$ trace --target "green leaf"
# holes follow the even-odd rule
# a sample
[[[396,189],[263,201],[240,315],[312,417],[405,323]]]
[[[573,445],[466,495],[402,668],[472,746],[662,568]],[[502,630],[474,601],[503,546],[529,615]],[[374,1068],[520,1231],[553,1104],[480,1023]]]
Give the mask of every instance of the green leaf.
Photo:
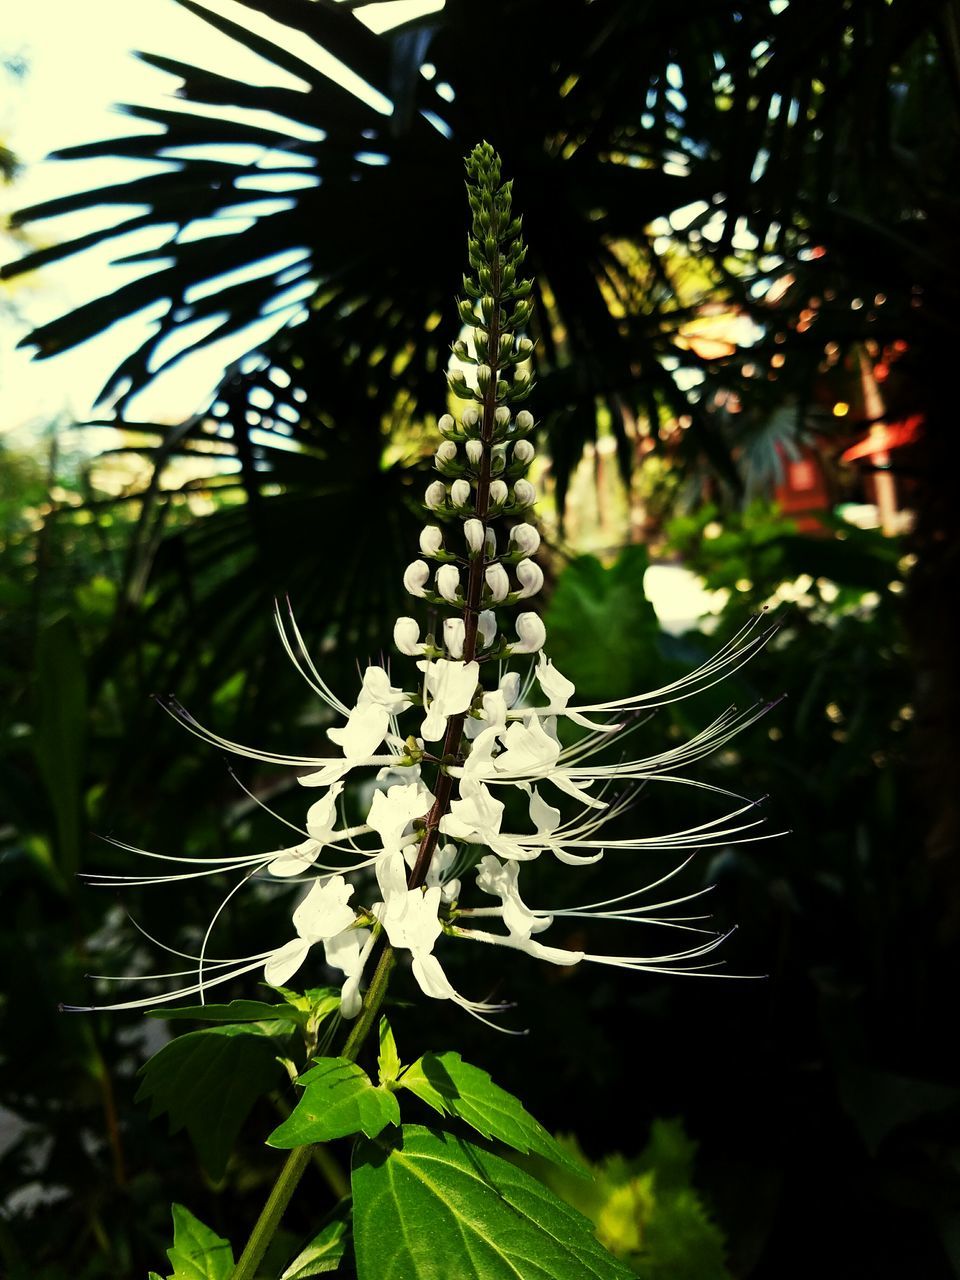
[[[379,1055],[378,1059],[379,1079],[381,1084],[391,1084],[396,1081],[401,1068],[401,1063],[392,1031],[386,1018],[381,1016],[379,1027]]]
[[[462,1060],[458,1053],[446,1052],[441,1054],[427,1054],[409,1067],[399,1079],[399,1087],[408,1089],[440,1114],[457,1116],[487,1138],[497,1140],[523,1153],[540,1155],[583,1177],[589,1176],[583,1166],[569,1155],[564,1149],[522,1105],[518,1099],[494,1083],[487,1072]]]
[[[172,1207],[174,1230],[174,1244],[167,1252],[174,1273],[167,1280],[228,1280],[235,1266],[232,1249],[228,1241],[218,1236],[181,1205],[175,1203]]]
[[[165,1112],[170,1116],[171,1133],[185,1127],[207,1174],[215,1180],[222,1177],[232,1145],[243,1123],[258,1098],[276,1087],[286,1075],[276,1056],[276,1048],[263,1025],[235,1026],[230,1025],[193,1032],[177,1037],[162,1048],[141,1069],[142,1082],[136,1098],[151,1100],[151,1118]]]
[[[280,1280],[304,1280],[308,1277],[336,1270],[345,1250],[348,1223],[338,1218],[327,1225],[305,1248],[282,1274]]]
[[[167,1020],[189,1020],[216,1023],[236,1023],[284,1020],[293,1023],[302,1022],[302,1015],[288,1003],[276,1004],[251,1000],[235,1000],[227,1004],[210,1004],[199,1006],[149,1010],[145,1016]]]
[[[385,1088],[375,1086],[360,1066],[341,1058],[325,1058],[299,1078],[299,1083],[305,1085],[305,1091],[294,1111],[266,1140],[270,1146],[286,1149],[361,1133],[373,1138],[389,1124],[400,1124],[399,1106],[394,1095]]]
[[[360,1141],[356,1148],[352,1173],[355,1249],[358,1280],[447,1280],[451,1277],[469,1277],[473,1280],[621,1280],[631,1274],[598,1244],[588,1220],[558,1199],[547,1187],[509,1162],[455,1136],[419,1126],[404,1126],[396,1145]]]

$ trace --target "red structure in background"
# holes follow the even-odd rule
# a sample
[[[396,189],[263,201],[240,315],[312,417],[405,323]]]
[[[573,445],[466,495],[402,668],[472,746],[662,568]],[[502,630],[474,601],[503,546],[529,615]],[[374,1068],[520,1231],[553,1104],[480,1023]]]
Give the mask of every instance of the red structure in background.
[[[775,487],[774,496],[783,514],[794,521],[799,531],[806,534],[824,533],[824,527],[817,515],[831,508],[830,496],[823,464],[817,452],[809,446],[801,446],[792,457],[781,449],[780,454],[783,467],[783,481]]]

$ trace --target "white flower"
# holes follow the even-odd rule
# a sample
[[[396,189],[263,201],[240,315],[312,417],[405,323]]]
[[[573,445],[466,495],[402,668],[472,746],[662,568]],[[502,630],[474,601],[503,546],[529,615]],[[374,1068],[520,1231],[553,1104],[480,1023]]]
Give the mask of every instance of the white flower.
[[[544,577],[543,572],[537,564],[529,559],[526,559],[517,564],[515,571],[517,578],[521,585],[521,590],[519,594],[519,599],[526,599],[540,591],[543,585]]]
[[[484,784],[465,777],[460,785],[460,797],[450,803],[450,812],[441,819],[440,832],[453,838],[471,842],[488,843],[489,837],[495,837],[499,833],[504,811],[504,804],[495,798]]]
[[[317,882],[293,913],[293,924],[298,937],[275,951],[267,961],[264,970],[265,979],[271,986],[282,986],[299,970],[312,945],[339,934],[355,922],[355,913],[347,903],[354,889],[340,876],[332,876],[325,882]]]
[[[519,506],[531,506],[535,504],[536,500],[536,492],[532,484],[528,481],[524,479],[519,479],[515,482],[514,489],[514,501]]]
[[[467,407],[462,411],[461,418],[461,422],[464,427],[469,429],[474,427],[478,424],[480,417],[478,409],[472,405]]]
[[[352,1019],[359,1013],[362,1005],[360,984],[365,964],[372,950],[376,935],[370,930],[352,927],[324,941],[325,959],[330,967],[339,969],[345,974],[345,981],[342,986],[340,1013],[344,1019]]]
[[[378,790],[374,795],[367,818],[367,825],[375,830],[380,836],[384,853],[388,854],[400,849],[406,829],[414,820],[425,816],[434,802],[434,796],[421,781],[411,784],[390,786],[386,791]]]
[[[426,594],[424,589],[430,574],[429,566],[422,560],[418,559],[412,562],[407,568],[403,576],[403,586],[408,593],[416,597],[422,597]]]
[[[453,564],[443,564],[436,572],[435,581],[437,592],[451,604],[457,604],[462,598],[460,594],[460,573],[458,567]]]
[[[518,429],[523,432],[529,431],[532,427],[534,423],[534,419],[532,413],[527,410],[522,410],[517,414],[516,423]]]
[[[309,869],[315,862],[323,846],[331,840],[335,830],[337,818],[337,801],[343,789],[343,782],[336,782],[324,796],[313,804],[308,811],[306,826],[310,839],[284,851],[267,864],[267,871],[276,877],[285,878],[299,874]]]
[[[519,865],[516,861],[500,862],[495,856],[487,855],[480,860],[476,879],[478,887],[484,892],[502,898],[502,919],[510,934],[518,938],[528,939],[532,933],[540,932],[549,927],[553,920],[552,916],[533,913],[523,902],[518,889]]]
[[[421,532],[419,538],[420,549],[426,556],[433,556],[443,547],[443,537],[441,529],[437,526],[427,525]]]
[[[505,406],[500,406],[495,410],[494,417],[497,426],[504,427],[509,424],[511,415],[509,407]]]
[[[524,465],[530,464],[535,455],[535,451],[533,446],[528,440],[524,439],[516,442],[513,448],[513,458],[515,462]]]
[[[517,551],[527,556],[532,556],[539,548],[541,541],[540,535],[535,527],[527,523],[520,523],[512,528],[510,534],[510,545]]]
[[[485,571],[485,580],[493,601],[498,604],[505,599],[510,590],[509,578],[503,564],[488,565]]]
[[[426,742],[438,741],[445,735],[447,718],[467,711],[475,695],[479,677],[479,664],[474,661],[467,663],[445,659],[433,661],[422,661],[417,664],[425,676],[425,704],[428,712],[421,731]]]
[[[468,460],[472,466],[477,467],[480,463],[482,457],[483,447],[480,439],[471,439],[466,442],[465,451]]]
[[[437,448],[435,457],[437,462],[441,464],[449,463],[456,460],[457,452],[457,447],[454,441],[445,440]]]
[[[444,413],[438,420],[438,430],[443,434],[451,432],[455,429],[455,423],[453,417],[448,413]]]
[[[420,656],[423,652],[425,647],[419,640],[420,633],[419,626],[415,620],[409,617],[399,617],[395,623],[393,637],[396,648],[402,653],[408,656]]]
[[[495,507],[505,504],[509,496],[509,491],[506,484],[503,480],[498,479],[491,481],[489,488],[489,497],[491,504]]]

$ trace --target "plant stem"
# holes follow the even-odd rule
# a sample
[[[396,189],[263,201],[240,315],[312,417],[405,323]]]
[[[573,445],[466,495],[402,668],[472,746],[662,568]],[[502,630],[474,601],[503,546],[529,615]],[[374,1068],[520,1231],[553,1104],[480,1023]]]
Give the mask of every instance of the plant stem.
[[[314,1143],[295,1148],[289,1155],[275,1183],[231,1276],[231,1280],[254,1280],[261,1261],[278,1227],[291,1198],[314,1154]],[[352,1028],[341,1055],[351,1061],[355,1061],[375,1022],[386,993],[390,975],[395,963],[395,953],[388,945],[382,953],[365,998],[362,1012]]]

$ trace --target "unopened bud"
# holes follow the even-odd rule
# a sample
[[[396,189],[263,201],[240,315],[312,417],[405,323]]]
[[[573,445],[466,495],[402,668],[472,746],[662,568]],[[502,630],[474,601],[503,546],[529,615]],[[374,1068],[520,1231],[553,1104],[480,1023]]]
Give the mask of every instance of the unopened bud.
[[[458,660],[462,658],[465,635],[465,628],[463,620],[458,617],[444,620],[443,629],[444,644],[451,658]]]
[[[469,482],[463,479],[458,479],[452,485],[450,491],[450,498],[453,505],[458,508],[463,508],[469,504],[471,496],[471,488]]]
[[[479,410],[473,405],[465,407],[461,415],[461,421],[464,428],[471,429],[475,427],[479,420]]]
[[[427,526],[420,532],[419,543],[421,552],[428,557],[434,556],[441,548],[443,544],[443,537],[441,529],[436,526]]]
[[[509,579],[505,568],[500,564],[495,564],[487,567],[485,571],[485,579],[494,602],[498,603],[505,599],[510,589]]]
[[[408,617],[399,617],[396,621],[393,634],[394,644],[400,652],[409,656],[419,656],[423,653],[424,645],[419,642],[419,627],[416,621]]]
[[[489,494],[490,502],[495,505],[502,506],[508,500],[509,492],[506,483],[501,480],[493,480],[489,487]]]
[[[456,445],[453,441],[445,440],[437,448],[435,457],[438,464],[456,461],[457,449]]]
[[[458,603],[460,583],[460,576],[458,568],[452,564],[445,564],[438,569],[435,578],[437,593],[450,603]]]
[[[476,439],[472,439],[466,442],[465,451],[468,461],[471,465],[475,467],[479,465],[482,457],[483,447],[481,441]]]
[[[515,571],[517,579],[521,585],[520,599],[526,599],[540,591],[543,585],[544,576],[539,566],[533,560],[525,559],[518,564]]]
[[[514,487],[514,499],[517,505],[528,507],[534,505],[536,501],[536,492],[533,485],[525,479],[516,480]]]
[[[496,616],[492,610],[484,610],[479,614],[478,623],[478,633],[484,648],[489,648],[496,638],[497,632]]]
[[[503,427],[509,425],[511,417],[511,410],[506,406],[500,406],[495,411],[494,417],[497,425]]]
[[[416,597],[423,597],[425,593],[425,585],[429,578],[430,571],[428,565],[423,561],[418,559],[411,563],[405,571],[403,578],[403,585],[407,592]]]
[[[428,509],[435,510],[445,505],[447,496],[446,487],[443,482],[438,480],[431,483],[426,490],[424,501]]]
[[[513,448],[513,458],[514,462],[524,465],[529,464],[533,459],[535,455],[535,450],[533,445],[530,441],[523,439],[516,442]]]
[[[527,432],[534,426],[534,419],[532,413],[527,410],[521,410],[516,417],[516,423],[517,429],[521,432]]]
[[[526,523],[515,525],[510,534],[510,544],[517,551],[529,556],[535,554],[540,545],[541,540],[539,533],[535,527]]]
[[[546,629],[541,619],[536,613],[526,612],[518,616],[515,623],[516,631],[520,641],[510,647],[512,653],[528,654],[536,652],[543,648],[546,638]]]
[[[477,554],[481,550],[484,540],[484,529],[481,521],[475,517],[466,520],[463,527],[465,540],[471,553]]]
[[[451,414],[447,413],[441,416],[438,421],[438,430],[442,435],[446,435],[455,431],[455,422]]]

